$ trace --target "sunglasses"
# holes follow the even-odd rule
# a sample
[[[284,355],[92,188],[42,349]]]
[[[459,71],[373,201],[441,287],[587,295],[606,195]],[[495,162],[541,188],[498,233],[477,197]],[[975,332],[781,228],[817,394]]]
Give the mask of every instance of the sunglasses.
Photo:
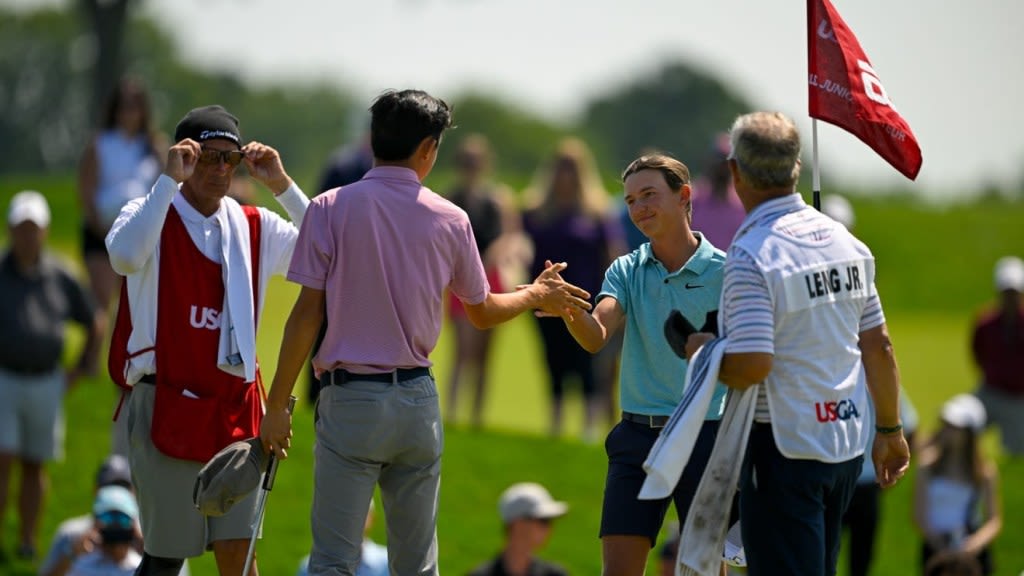
[[[124,530],[132,528],[134,522],[130,516],[122,512],[116,511],[108,511],[96,516],[97,523],[105,529],[120,529]]]
[[[206,164],[217,164],[223,162],[230,166],[236,166],[240,164],[245,157],[245,153],[240,150],[219,150],[207,148],[203,148],[200,153],[198,159],[199,163]]]

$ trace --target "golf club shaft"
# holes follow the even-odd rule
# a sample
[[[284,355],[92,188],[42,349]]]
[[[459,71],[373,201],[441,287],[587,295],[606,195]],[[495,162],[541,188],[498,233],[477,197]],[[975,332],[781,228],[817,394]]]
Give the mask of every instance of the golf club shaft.
[[[248,576],[250,572],[254,557],[255,545],[259,531],[264,516],[267,496],[269,492],[272,488],[277,468],[277,461],[272,450],[268,458],[268,464],[264,476],[262,488],[258,497],[256,511],[252,527],[252,535],[251,535],[243,571],[241,576]],[[287,410],[289,414],[293,413],[297,398],[293,395],[289,397],[289,402]]]

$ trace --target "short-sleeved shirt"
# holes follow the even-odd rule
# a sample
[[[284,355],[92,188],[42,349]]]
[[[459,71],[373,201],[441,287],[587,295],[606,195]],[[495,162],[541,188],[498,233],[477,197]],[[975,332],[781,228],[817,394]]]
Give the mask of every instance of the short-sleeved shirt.
[[[143,557],[133,549],[129,549],[126,556],[121,561],[116,561],[98,550],[91,552],[76,559],[67,572],[68,576],[133,576]]]
[[[27,275],[19,271],[13,256],[9,251],[0,256],[0,327],[0,366],[15,372],[49,372],[59,365],[64,349],[67,321],[71,320],[85,326],[91,325],[95,309],[92,299],[85,288],[51,255],[44,253],[36,270]]]
[[[700,242],[696,251],[681,269],[669,272],[654,255],[649,242],[629,254],[617,258],[608,269],[598,300],[608,297],[615,298],[625,314],[625,329],[620,368],[620,401],[622,410],[644,415],[671,415],[683,396],[687,363],[673,352],[664,335],[664,325],[672,310],[679,310],[697,330],[705,326],[709,314],[718,310],[723,277],[724,253],[716,248],[705,238],[697,234]],[[720,419],[727,390],[719,382],[707,414],[707,419]]]
[[[431,366],[428,356],[436,344],[441,330],[443,294],[446,288],[467,304],[477,305],[487,298],[489,287],[467,214],[455,205],[422,185],[412,169],[389,166],[373,168],[361,181],[316,196],[307,209],[287,277],[303,286],[326,291],[327,331],[313,364],[318,373],[339,367],[358,373],[386,372],[399,368]]]

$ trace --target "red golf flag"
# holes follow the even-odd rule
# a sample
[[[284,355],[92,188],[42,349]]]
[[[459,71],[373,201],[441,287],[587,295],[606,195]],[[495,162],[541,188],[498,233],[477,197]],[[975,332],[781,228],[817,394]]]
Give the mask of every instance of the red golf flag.
[[[808,0],[809,115],[835,125],[853,134],[869,146],[901,173],[912,180],[916,178],[922,163],[921,151],[909,126],[895,109],[880,81],[854,34],[847,26],[829,0]]]

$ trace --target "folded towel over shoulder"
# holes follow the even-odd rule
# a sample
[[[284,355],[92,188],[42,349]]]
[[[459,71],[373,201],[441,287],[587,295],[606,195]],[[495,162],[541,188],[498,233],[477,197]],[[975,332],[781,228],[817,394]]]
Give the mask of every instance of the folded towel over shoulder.
[[[684,395],[650,451],[643,468],[647,476],[639,494],[638,499],[661,499],[671,496],[691,455],[714,393],[726,339],[718,338],[705,343],[689,361],[685,378]]]
[[[248,382],[254,381],[256,372],[256,340],[255,309],[252,268],[252,258],[260,258],[259,254],[251,254],[250,236],[247,216],[239,204],[229,198],[225,198],[218,216],[221,229],[222,253],[222,275],[225,287],[225,300],[221,315],[221,328],[217,358],[218,367],[224,371],[243,378]]]
[[[676,568],[676,576],[718,576],[721,565],[731,506],[753,420],[758,386],[753,386],[742,392],[729,391],[726,407],[712,453],[681,531],[678,561]],[[647,476],[639,496],[642,500],[669,497],[676,486],[691,455],[717,382],[727,338],[717,338],[706,343],[689,361],[684,397],[656,442],[643,466]]]

